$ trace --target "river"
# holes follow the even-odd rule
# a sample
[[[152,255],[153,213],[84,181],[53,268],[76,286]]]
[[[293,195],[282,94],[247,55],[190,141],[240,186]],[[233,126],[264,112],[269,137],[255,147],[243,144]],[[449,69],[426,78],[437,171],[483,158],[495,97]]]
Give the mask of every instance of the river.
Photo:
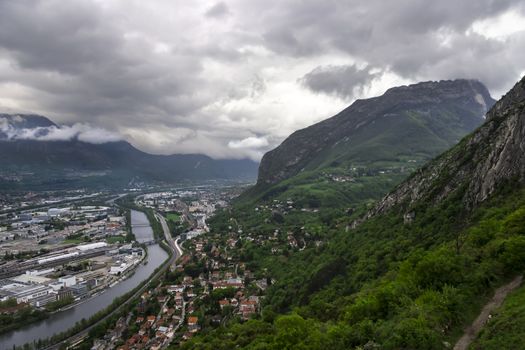
[[[134,210],[132,210],[131,220],[132,230],[136,240],[140,243],[144,243],[153,239],[153,232],[146,215],[142,212]]]
[[[149,277],[154,271],[159,266],[168,258],[168,255],[158,244],[147,246],[148,252],[148,263],[139,265],[132,276],[127,279],[108,289],[103,293],[84,302],[68,310],[56,313],[44,320],[5,334],[0,336],[0,349],[12,349],[13,345],[20,346],[26,343],[35,341],[41,338],[46,338],[66,330],[83,318],[87,319],[97,312],[111,304],[113,299],[124,294],[138,285]],[[134,226],[133,231],[139,241],[149,241],[153,239],[153,232],[149,224],[146,216],[141,212],[133,210],[131,213],[132,225]]]

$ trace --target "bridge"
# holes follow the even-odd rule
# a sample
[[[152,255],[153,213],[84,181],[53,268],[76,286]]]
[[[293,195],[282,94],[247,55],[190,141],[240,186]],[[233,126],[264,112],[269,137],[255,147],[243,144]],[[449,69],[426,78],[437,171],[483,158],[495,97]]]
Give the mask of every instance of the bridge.
[[[150,227],[149,223],[145,223],[143,224],[132,224],[131,227],[133,228],[138,227],[136,228],[145,227]]]
[[[153,245],[158,243],[158,241],[154,239],[152,240],[141,242],[140,243],[145,245],[148,246]]]

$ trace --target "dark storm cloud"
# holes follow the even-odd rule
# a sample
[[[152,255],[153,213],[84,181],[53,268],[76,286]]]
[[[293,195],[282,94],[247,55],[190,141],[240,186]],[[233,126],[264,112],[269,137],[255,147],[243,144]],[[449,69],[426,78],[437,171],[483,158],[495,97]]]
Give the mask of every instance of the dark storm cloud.
[[[38,69],[54,71],[65,73],[77,73],[105,62],[109,59],[115,59],[115,53],[121,43],[112,31],[111,27],[104,23],[97,8],[85,2],[56,2],[54,7],[39,1],[22,1],[0,1],[0,46],[12,55],[18,65],[25,69]]]
[[[202,68],[199,61],[185,55],[171,55],[169,60],[152,56],[151,52],[154,48],[150,43],[138,36],[130,43],[126,38],[126,33],[113,26],[111,19],[92,3],[85,1],[73,2],[51,1],[5,1],[0,3],[0,45],[4,54],[22,72],[17,81],[46,93],[41,102],[52,110],[61,110],[75,118],[82,120],[88,117],[95,119],[118,113],[127,122],[141,123],[149,115],[171,113],[175,116],[190,113],[198,104],[197,99],[187,99],[185,94],[200,85],[196,76]],[[106,120],[106,124],[117,124],[123,121],[116,119],[112,121]]]
[[[260,156],[264,150],[273,147],[292,131],[329,116],[354,98],[366,97],[366,93],[380,93],[392,84],[463,77],[480,79],[496,94],[506,92],[525,70],[525,28],[500,38],[475,30],[475,23],[512,12],[519,17],[506,27],[517,27],[523,19],[523,6],[519,0],[421,1],[412,0],[382,1],[290,0],[269,2],[265,0],[191,1],[158,0],[154,1],[94,0],[61,1],[55,0],[0,0],[0,106],[45,114],[59,122],[86,123],[120,133],[146,150],[165,153],[178,152],[203,152],[216,157]]]
[[[475,77],[484,81],[494,89],[509,87],[509,83],[517,79],[525,67],[514,63],[509,66],[507,60],[508,44],[485,38],[467,31],[475,21],[496,16],[508,10],[523,11],[523,6],[518,0],[442,1],[418,1],[414,0],[386,1],[372,0],[365,3],[360,1],[325,1],[305,0],[299,4],[286,2],[268,10],[260,9],[265,22],[272,24],[263,36],[268,47],[278,54],[294,56],[308,55],[313,56],[332,51],[342,51],[370,65],[384,70],[389,69],[402,77],[413,79],[424,77],[428,79],[446,79],[461,76]],[[494,78],[494,69],[503,69],[499,79]]]
[[[300,79],[300,82],[313,91],[336,95],[344,99],[352,99],[356,93],[362,92],[363,88],[371,83],[372,80],[380,75],[379,73],[372,73],[369,68],[358,69],[354,64],[344,66],[321,66],[316,68]]]

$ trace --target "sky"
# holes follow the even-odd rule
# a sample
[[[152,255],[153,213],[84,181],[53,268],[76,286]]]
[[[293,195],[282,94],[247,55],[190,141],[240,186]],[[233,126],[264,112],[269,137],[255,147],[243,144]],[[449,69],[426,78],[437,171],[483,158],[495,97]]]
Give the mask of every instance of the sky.
[[[123,138],[144,151],[162,154],[185,153],[203,153],[215,158],[249,158],[257,160],[293,132],[334,115],[357,99],[380,95],[390,87],[422,81],[462,78],[479,79],[497,99],[525,74],[525,5],[519,0],[442,0],[438,1],[394,0],[341,1],[323,0],[226,0],[222,1],[136,0],[0,0],[0,112],[43,114],[57,123],[70,125],[63,133],[78,129],[98,142]]]

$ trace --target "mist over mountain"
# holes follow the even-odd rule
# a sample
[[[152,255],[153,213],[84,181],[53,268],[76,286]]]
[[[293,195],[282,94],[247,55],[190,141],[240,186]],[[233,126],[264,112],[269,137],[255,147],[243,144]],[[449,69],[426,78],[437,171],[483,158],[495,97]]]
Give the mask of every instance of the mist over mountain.
[[[216,160],[204,155],[194,154],[154,155],[140,151],[125,141],[117,141],[119,137],[105,130],[90,127],[84,124],[75,124],[71,126],[59,126],[43,116],[31,115],[11,115],[1,114],[0,119],[0,162],[2,162],[2,183],[7,186],[28,183],[32,185],[59,184],[66,186],[74,184],[80,178],[84,184],[87,178],[97,183],[106,181],[112,184],[126,185],[133,181],[173,182],[191,180],[199,181],[206,180],[250,180],[255,178],[258,164],[251,160]]]

